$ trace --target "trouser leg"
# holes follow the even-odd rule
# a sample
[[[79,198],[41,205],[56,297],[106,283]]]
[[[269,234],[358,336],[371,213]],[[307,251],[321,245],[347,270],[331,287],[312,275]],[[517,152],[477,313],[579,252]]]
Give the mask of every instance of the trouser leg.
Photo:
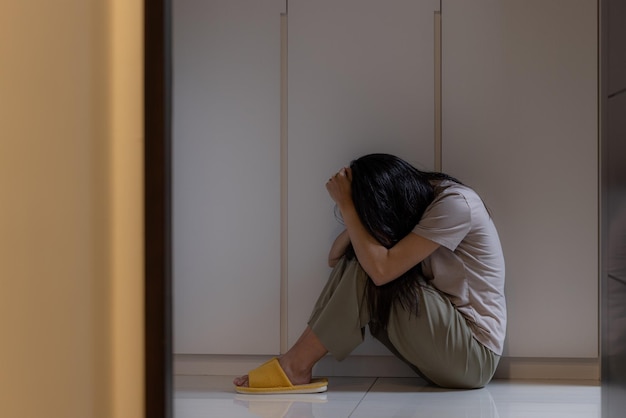
[[[402,359],[413,366],[414,370],[432,382],[440,386],[454,388],[475,388],[484,386],[492,377],[500,358],[476,340],[466,320],[443,294],[427,283],[423,283],[419,291],[419,310],[417,314],[408,312],[396,304],[392,309],[389,322],[385,331],[385,337]]]
[[[413,364],[401,354],[398,350],[393,344],[390,339],[387,330],[379,323],[375,321],[370,321],[369,326],[370,332],[373,337],[380,342],[395,356],[401,360],[406,364],[417,374],[430,383],[434,383],[426,376]]]
[[[386,329],[375,320],[371,320],[365,296],[365,286],[369,278],[357,261],[343,258],[334,269],[315,306],[309,322],[310,327],[326,348],[338,360],[342,360],[364,340],[364,326],[369,325],[372,335],[389,348],[391,352],[411,366],[413,370],[435,384],[446,387],[465,388],[483,387],[491,378],[500,358],[475,340],[471,330],[464,317],[458,312],[447,298],[433,287],[425,282],[419,291],[419,310],[417,314],[404,310],[398,303],[392,307]]]
[[[365,287],[368,277],[356,260],[357,259],[348,260],[344,257],[340,260],[331,273],[328,281],[321,293],[315,305],[308,323],[315,334],[330,353],[338,360],[342,360],[364,340],[364,328],[369,321],[369,314],[365,300]]]

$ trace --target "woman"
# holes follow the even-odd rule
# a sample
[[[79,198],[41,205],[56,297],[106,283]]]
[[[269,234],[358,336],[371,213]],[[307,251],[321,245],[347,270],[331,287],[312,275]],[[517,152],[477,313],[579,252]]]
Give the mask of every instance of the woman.
[[[330,250],[329,261],[333,271],[313,310],[308,326],[293,347],[279,359],[274,359],[234,381],[238,391],[247,393],[316,392],[326,390],[326,379],[312,380],[312,367],[328,352],[341,361],[363,340],[364,327],[369,325],[371,333],[414,370],[431,383],[447,388],[479,388],[488,383],[493,376],[503,348],[506,324],[506,306],[504,292],[504,260],[496,228],[480,197],[471,189],[446,174],[421,172],[401,159],[387,154],[371,154],[357,159],[330,178],[326,184],[327,191],[336,204],[346,228],[336,239]]]

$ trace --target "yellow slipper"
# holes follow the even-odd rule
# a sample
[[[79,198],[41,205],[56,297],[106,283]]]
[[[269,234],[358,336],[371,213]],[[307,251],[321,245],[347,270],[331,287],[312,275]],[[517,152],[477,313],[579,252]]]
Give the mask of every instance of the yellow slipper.
[[[314,379],[308,384],[296,385],[292,384],[280,365],[277,358],[274,358],[255,369],[249,372],[249,376],[248,387],[238,386],[235,387],[237,392],[249,394],[283,394],[292,393],[296,394],[319,393],[327,391],[328,380],[324,378]]]

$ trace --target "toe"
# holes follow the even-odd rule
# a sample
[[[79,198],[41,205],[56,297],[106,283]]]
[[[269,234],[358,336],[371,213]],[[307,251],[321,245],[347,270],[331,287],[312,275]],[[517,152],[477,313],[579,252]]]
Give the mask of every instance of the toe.
[[[241,376],[234,379],[233,382],[235,385],[236,386],[248,386],[248,375],[243,375],[245,376]]]

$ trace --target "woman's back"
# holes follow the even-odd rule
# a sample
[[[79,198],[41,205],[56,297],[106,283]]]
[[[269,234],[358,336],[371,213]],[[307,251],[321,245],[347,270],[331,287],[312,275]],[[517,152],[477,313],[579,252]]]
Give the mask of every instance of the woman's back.
[[[449,181],[442,181],[435,185],[435,199],[427,209],[413,232],[441,245],[438,249],[422,262],[424,276],[439,290],[445,293],[453,304],[468,320],[475,338],[497,354],[502,353],[506,327],[506,304],[504,295],[505,265],[501,246],[495,226],[481,198],[469,187]]]

